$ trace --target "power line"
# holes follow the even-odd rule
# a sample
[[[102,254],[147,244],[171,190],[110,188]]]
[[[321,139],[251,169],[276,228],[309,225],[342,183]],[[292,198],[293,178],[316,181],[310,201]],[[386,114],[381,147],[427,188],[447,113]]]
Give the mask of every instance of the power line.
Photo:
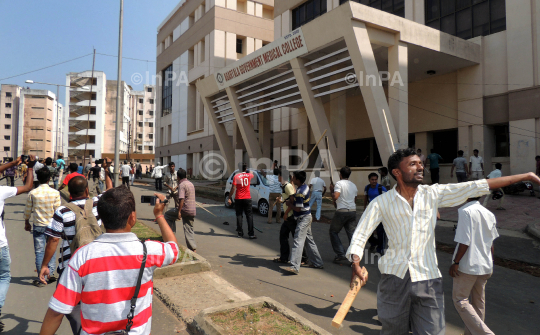
[[[0,79],[0,81],[1,81],[17,77],[21,76],[35,72],[39,71],[56,66],[70,62],[92,55],[92,53],[91,53],[81,56],[68,60],[51,65],[45,67],[19,74],[3,78]]]

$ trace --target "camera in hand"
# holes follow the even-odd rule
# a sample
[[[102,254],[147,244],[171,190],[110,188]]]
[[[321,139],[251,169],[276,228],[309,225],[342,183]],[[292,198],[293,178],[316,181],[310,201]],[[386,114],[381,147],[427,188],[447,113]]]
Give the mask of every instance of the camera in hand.
[[[29,156],[27,155],[21,155],[21,160],[24,162],[28,160]]]
[[[103,165],[102,164],[104,163],[104,159],[98,159],[100,160],[95,160],[95,164]]]
[[[155,206],[157,197],[155,196],[148,196],[142,195],[141,198],[141,203],[148,203],[152,206]],[[168,202],[168,199],[167,199],[162,202],[165,204],[169,203]]]

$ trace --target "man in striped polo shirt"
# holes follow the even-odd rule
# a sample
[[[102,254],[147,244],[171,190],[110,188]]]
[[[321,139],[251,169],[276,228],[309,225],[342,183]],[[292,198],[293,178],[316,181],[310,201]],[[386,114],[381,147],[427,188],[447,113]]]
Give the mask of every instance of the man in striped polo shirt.
[[[131,191],[122,186],[104,192],[97,204],[97,211],[107,231],[90,243],[78,249],[72,256],[64,276],[60,278],[58,286],[51,300],[43,322],[40,335],[54,335],[62,321],[63,315],[71,313],[80,301],[81,307],[81,320],[82,328],[80,334],[102,334],[126,329],[127,317],[131,306],[130,302],[135,292],[139,271],[143,258],[143,245],[131,230],[136,223],[135,199]],[[146,241],[147,258],[130,330],[129,334],[148,335],[151,330],[153,283],[154,269],[176,263],[179,253],[176,237],[164,218],[164,195],[155,194],[159,199],[154,208],[154,214],[161,231],[164,242]]]

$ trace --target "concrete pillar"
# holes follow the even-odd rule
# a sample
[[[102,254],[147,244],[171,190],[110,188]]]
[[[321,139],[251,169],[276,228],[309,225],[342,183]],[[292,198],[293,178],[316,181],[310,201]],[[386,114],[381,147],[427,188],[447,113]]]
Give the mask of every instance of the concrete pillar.
[[[399,34],[395,34],[395,41],[394,45],[388,48],[388,67],[389,71],[388,86],[389,106],[398,137],[399,148],[408,148],[408,59],[408,49],[407,44],[399,41]]]
[[[258,125],[259,133],[259,143],[262,149],[262,156],[265,157],[270,158],[271,154],[270,154],[272,149],[271,146],[271,112],[267,111],[259,114],[259,127]]]
[[[536,119],[524,119],[526,120],[512,121],[509,122],[510,141],[510,170],[512,174],[517,174],[536,171],[536,166],[535,157],[537,152],[536,141]]]
[[[400,146],[387,100],[382,86],[367,83],[366,78],[372,77],[380,79],[373,51],[367,29],[364,23],[355,21],[351,21],[353,26],[352,30],[344,32],[346,44],[348,48],[355,71],[359,79],[361,92],[365,103],[367,112],[377,143],[382,161],[386,162],[392,153]]]
[[[244,118],[244,114],[241,110],[241,106],[239,105],[238,96],[234,88],[228,87],[226,90],[232,109],[245,145],[249,156],[252,159],[260,159],[262,156],[262,152],[260,147],[258,143],[257,137],[250,119],[245,117]]]
[[[288,10],[281,14],[281,25],[282,23],[281,30],[281,36],[284,36],[290,32],[291,32],[292,24],[291,14],[291,10]]]
[[[346,127],[347,123],[346,112],[346,95],[341,92],[330,94],[330,125],[336,146],[336,154],[334,158],[336,166],[341,167],[346,165]],[[313,140],[317,142],[318,138]]]
[[[293,126],[297,129],[298,136],[297,141],[298,150],[306,152],[306,157],[309,152],[308,143],[309,145],[309,123],[308,118],[306,112],[302,111],[303,110],[299,110],[295,113],[299,113],[296,116],[296,121]],[[305,167],[307,167],[307,163],[306,165]]]

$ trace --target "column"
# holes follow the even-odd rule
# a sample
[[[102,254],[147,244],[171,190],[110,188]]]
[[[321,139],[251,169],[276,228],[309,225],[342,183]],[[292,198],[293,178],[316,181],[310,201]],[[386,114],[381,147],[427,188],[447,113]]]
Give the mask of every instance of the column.
[[[399,34],[395,34],[395,41],[394,45],[388,48],[388,66],[389,70],[388,87],[389,106],[397,134],[400,149],[408,148],[408,59],[407,44],[399,41]]]

